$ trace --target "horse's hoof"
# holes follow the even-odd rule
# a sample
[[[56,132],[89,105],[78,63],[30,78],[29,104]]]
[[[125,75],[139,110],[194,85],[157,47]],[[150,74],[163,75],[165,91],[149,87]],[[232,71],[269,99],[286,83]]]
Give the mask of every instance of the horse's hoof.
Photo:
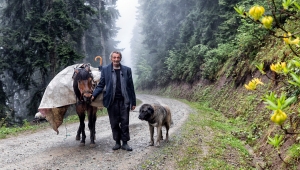
[[[80,145],[81,146],[85,146],[85,143],[81,142]]]
[[[95,143],[91,143],[90,146],[92,148],[93,148],[97,145]]]
[[[80,140],[80,136],[76,136],[76,140]]]

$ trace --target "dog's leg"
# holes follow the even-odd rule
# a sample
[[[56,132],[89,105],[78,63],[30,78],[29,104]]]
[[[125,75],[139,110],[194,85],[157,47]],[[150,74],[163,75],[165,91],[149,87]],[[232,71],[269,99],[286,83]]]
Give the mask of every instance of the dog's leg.
[[[166,130],[166,140],[164,141],[168,142],[169,138],[169,134],[168,133],[170,126],[171,125],[167,123],[165,124]]]
[[[150,141],[149,145],[152,146],[154,145],[154,137],[153,139],[154,133],[154,127],[149,124],[150,136]]]
[[[157,127],[157,137],[156,146],[159,147],[160,145],[160,141],[162,134],[162,127],[163,126],[159,125]]]

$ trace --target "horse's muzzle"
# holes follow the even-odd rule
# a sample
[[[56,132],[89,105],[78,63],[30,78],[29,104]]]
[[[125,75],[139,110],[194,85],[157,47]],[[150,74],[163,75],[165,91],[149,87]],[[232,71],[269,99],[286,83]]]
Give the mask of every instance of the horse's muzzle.
[[[92,93],[90,92],[86,92],[82,94],[83,100],[85,102],[88,104],[89,104],[93,101],[91,101]]]

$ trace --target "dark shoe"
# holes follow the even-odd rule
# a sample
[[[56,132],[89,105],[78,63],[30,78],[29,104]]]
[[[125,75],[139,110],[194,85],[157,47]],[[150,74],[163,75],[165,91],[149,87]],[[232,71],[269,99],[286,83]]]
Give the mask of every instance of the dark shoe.
[[[132,148],[127,144],[123,144],[122,147],[123,150],[132,151]]]
[[[111,149],[116,150],[117,150],[121,148],[121,145],[117,143],[118,144],[114,144],[116,145]]]

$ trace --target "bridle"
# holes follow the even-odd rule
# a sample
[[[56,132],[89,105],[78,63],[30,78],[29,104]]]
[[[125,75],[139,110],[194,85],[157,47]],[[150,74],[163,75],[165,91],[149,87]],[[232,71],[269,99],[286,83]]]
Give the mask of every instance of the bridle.
[[[91,101],[91,99],[94,89],[94,84],[93,86],[94,81],[92,77],[91,76],[91,80],[90,78],[87,80],[79,80],[82,81],[88,81],[83,83],[85,84],[83,85],[86,85],[91,88],[88,89],[82,90],[79,88],[79,81],[77,82],[79,91],[80,91],[80,99],[88,103],[88,105]]]
[[[75,68],[74,73],[72,78],[77,81],[76,84],[78,89],[80,93],[79,99],[83,101],[88,103],[88,105],[91,101],[91,97],[96,85],[96,82],[95,82],[91,73],[90,66],[90,64],[84,64],[78,68]],[[81,71],[87,71],[88,73],[89,74],[87,79],[83,80],[76,80],[76,78],[80,72]],[[85,87],[88,86],[88,90],[87,88],[82,88],[80,87],[80,83],[84,83],[83,84]],[[77,101],[77,96],[76,99]]]

